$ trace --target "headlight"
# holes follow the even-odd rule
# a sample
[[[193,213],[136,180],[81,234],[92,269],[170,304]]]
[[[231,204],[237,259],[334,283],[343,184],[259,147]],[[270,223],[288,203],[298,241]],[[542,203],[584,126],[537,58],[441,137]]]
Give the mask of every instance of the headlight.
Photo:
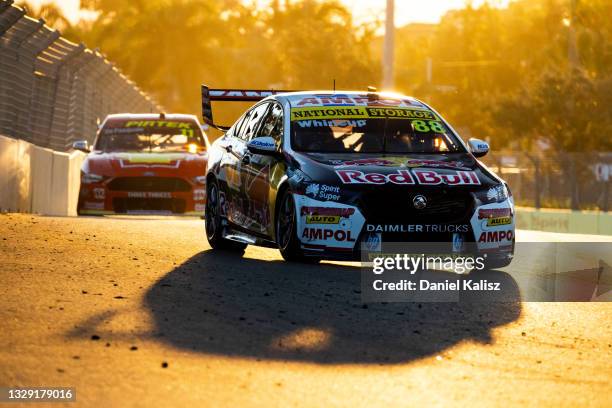
[[[510,193],[505,183],[501,183],[488,189],[488,190],[477,192],[475,194],[475,198],[482,204],[495,203],[502,202],[506,200],[510,197]]]
[[[100,175],[92,173],[81,173],[81,181],[83,184],[87,184],[96,183],[102,181],[104,177]]]
[[[192,180],[194,184],[205,185],[206,183],[206,176],[202,175],[203,176],[197,176],[192,179]]]

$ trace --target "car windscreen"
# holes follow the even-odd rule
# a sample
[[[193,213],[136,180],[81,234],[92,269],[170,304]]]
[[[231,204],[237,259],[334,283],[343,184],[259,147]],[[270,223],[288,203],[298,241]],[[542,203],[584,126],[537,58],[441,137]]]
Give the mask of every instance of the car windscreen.
[[[441,153],[464,152],[464,147],[436,114],[430,110],[409,108],[375,108],[364,106],[352,106],[348,107],[320,107],[292,108],[291,113],[291,145],[294,150],[305,152],[342,153]]]
[[[206,147],[202,133],[197,123],[192,121],[150,120],[130,120],[128,121],[114,121],[104,126],[101,130],[94,149],[99,151],[110,152],[188,152],[194,153],[204,151]]]

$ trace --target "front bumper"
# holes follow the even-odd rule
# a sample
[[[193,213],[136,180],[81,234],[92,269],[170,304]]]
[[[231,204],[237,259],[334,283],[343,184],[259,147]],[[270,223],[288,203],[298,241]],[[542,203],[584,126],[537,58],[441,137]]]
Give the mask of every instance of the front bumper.
[[[512,203],[508,200],[503,202],[477,206],[473,205],[453,216],[436,222],[429,218],[420,222],[416,219],[409,222],[393,222],[393,212],[402,210],[389,208],[383,217],[377,217],[376,222],[365,216],[359,207],[332,201],[322,201],[296,194],[297,232],[302,251],[307,255],[330,259],[339,259],[356,260],[361,259],[361,246],[370,251],[380,251],[385,243],[446,243],[450,252],[460,252],[468,248],[470,252],[486,253],[489,258],[511,259],[514,251],[514,212]],[[397,215],[396,220],[402,218]],[[386,220],[381,223],[380,218]]]
[[[80,188],[77,212],[80,215],[134,214],[194,215],[203,215],[205,207],[205,186],[192,185],[189,191],[149,191],[141,188],[135,191],[119,191],[108,188],[109,181],[99,183],[81,184]]]

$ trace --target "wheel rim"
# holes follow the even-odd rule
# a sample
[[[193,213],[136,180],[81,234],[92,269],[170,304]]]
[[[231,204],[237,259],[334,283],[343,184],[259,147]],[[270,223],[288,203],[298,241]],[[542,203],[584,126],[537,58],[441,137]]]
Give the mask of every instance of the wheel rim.
[[[279,210],[277,230],[278,232],[278,243],[280,247],[284,249],[288,246],[292,236],[293,232],[295,215],[294,206],[293,200],[291,195],[287,194],[284,199],[280,209]]]
[[[216,223],[218,212],[218,194],[216,186],[212,185],[209,189],[207,196],[206,209],[205,217],[206,223],[206,230],[208,237],[213,237],[216,232],[217,227]]]

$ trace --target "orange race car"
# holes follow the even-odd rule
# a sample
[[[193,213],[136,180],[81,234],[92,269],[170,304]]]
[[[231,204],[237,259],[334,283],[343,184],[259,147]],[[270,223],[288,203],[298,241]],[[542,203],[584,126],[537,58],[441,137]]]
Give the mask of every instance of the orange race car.
[[[91,149],[86,141],[78,141],[73,144],[73,148],[89,153],[81,168],[81,180],[77,211],[78,215],[98,215],[122,213],[133,214],[171,214],[202,215],[205,207],[205,174],[207,165],[209,141],[194,115],[163,114],[119,114],[109,115],[102,124]]]

